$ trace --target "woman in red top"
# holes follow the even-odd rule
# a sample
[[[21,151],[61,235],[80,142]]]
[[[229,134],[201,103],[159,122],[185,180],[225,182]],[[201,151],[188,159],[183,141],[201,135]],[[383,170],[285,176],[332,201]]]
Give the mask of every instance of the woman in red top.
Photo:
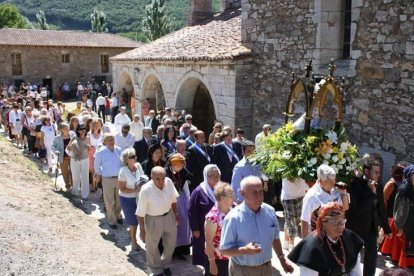
[[[227,257],[222,255],[218,248],[219,248],[222,225],[225,217],[232,208],[234,201],[234,192],[229,184],[225,182],[219,182],[214,188],[214,194],[217,200],[217,202],[212,208],[206,216],[205,225],[205,236],[206,252],[210,265],[210,271],[211,275],[226,276],[228,275],[228,267],[229,261]]]

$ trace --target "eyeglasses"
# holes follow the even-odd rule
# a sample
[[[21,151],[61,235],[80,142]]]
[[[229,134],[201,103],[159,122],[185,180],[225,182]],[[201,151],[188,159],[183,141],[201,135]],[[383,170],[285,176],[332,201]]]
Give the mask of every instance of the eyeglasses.
[[[80,129],[77,130],[79,131],[86,131],[86,129],[84,128]]]
[[[136,159],[136,155],[131,155],[133,156],[129,156],[128,159]]]

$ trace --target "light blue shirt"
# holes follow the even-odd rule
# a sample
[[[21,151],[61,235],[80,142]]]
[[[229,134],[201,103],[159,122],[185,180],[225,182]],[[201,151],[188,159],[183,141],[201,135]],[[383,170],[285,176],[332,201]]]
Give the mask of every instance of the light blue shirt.
[[[260,244],[262,248],[261,252],[254,255],[244,255],[232,257],[232,260],[239,265],[254,266],[264,264],[272,259],[273,240],[279,239],[279,226],[274,208],[263,202],[260,209],[256,214],[243,202],[230,211],[228,215],[225,217],[221,234],[220,246],[220,250],[225,250],[244,246],[251,242],[255,242]]]
[[[244,199],[240,192],[240,183],[242,179],[248,176],[256,176],[260,178],[261,178],[262,174],[261,173],[260,168],[258,165],[254,165],[250,162],[244,157],[244,158],[237,163],[234,168],[231,183],[232,188],[236,195],[236,201],[239,203],[243,201]]]
[[[114,177],[114,176],[118,177],[119,172],[122,166],[120,157],[121,155],[121,149],[115,146],[113,151],[106,146],[99,150],[95,154],[95,164],[94,162],[95,173],[104,177]]]

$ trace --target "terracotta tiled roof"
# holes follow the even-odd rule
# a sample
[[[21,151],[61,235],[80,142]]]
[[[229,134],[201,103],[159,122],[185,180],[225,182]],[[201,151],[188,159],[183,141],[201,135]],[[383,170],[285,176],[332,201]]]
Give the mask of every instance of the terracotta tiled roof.
[[[0,45],[33,46],[41,46],[52,47],[56,46],[67,47],[92,47],[115,48],[134,48],[138,47],[142,44],[120,36],[108,33],[99,33],[76,31],[46,30],[4,28],[0,30]]]
[[[205,60],[209,61],[230,60],[234,59],[240,56],[250,54],[251,50],[243,46],[241,42],[241,19],[240,10],[220,15],[204,24],[186,27],[152,42],[144,45],[141,47],[118,55],[111,58],[114,61],[198,61]]]

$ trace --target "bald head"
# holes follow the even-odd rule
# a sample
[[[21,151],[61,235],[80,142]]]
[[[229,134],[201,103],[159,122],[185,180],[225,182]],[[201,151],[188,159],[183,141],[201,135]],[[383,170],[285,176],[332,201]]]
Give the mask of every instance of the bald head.
[[[162,190],[164,186],[165,182],[165,180],[166,172],[164,168],[159,166],[155,166],[151,171],[151,178],[153,182],[156,187]]]

